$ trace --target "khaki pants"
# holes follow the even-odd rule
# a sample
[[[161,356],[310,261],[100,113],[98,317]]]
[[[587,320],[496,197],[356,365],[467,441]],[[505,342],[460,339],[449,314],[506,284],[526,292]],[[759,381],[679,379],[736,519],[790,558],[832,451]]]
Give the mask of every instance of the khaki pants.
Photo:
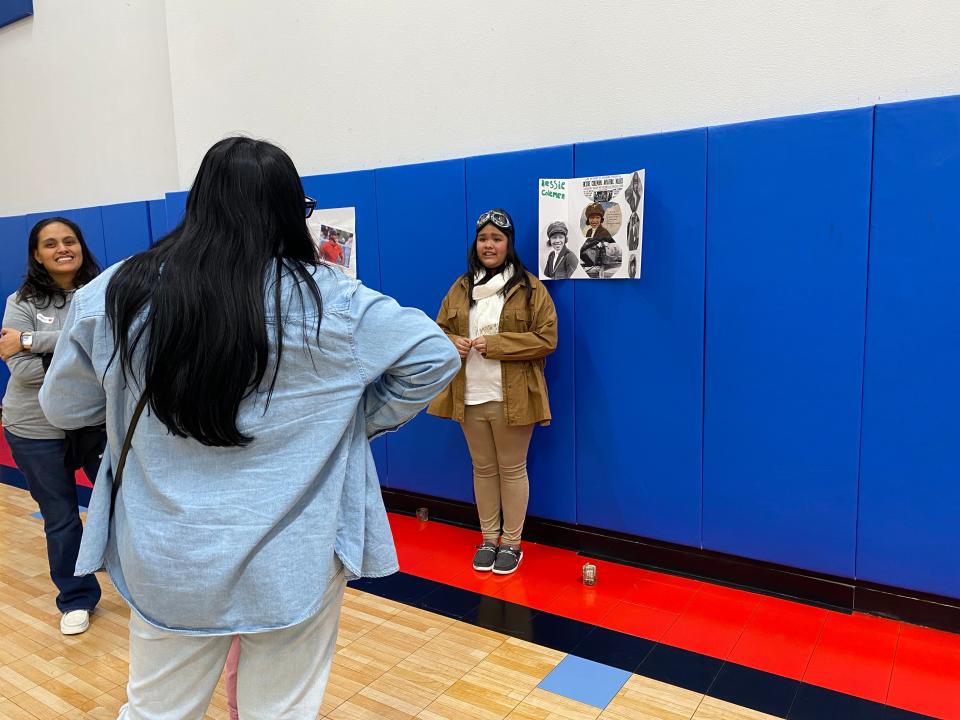
[[[471,455],[474,470],[474,488],[481,529],[485,541],[496,543],[500,538],[502,512],[502,543],[510,545],[520,544],[529,495],[529,485],[526,464],[528,449],[534,425],[507,426],[501,402],[490,402],[479,405],[466,405],[464,420],[461,424]]]

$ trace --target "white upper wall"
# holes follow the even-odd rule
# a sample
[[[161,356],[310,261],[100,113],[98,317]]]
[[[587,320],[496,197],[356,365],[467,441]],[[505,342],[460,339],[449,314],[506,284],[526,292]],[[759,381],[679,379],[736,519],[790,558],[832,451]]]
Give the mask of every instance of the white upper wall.
[[[164,7],[162,1],[132,2],[121,0],[34,0],[34,16],[0,29],[0,216],[159,197],[177,183],[177,166]]]
[[[357,0],[209,0],[71,1],[35,0],[37,17],[0,32],[0,107],[17,109],[16,118],[0,115],[0,214],[158,196],[160,191],[188,188],[205,149],[222,136],[237,132],[272,139],[288,149],[303,174],[374,167],[866,105],[904,99],[960,93],[960,3],[950,0],[905,3],[883,0],[809,0],[805,2],[662,0],[547,0],[464,2]]]
[[[0,29],[0,216],[158,197],[176,186],[178,180],[163,0],[34,0],[34,16]]]
[[[166,0],[181,185],[188,186],[206,147],[226,133],[240,131],[276,140],[288,149],[303,174],[381,166],[677,129],[960,92],[960,3],[953,1],[810,0],[806,2],[662,0],[509,0],[462,1],[292,0]]]

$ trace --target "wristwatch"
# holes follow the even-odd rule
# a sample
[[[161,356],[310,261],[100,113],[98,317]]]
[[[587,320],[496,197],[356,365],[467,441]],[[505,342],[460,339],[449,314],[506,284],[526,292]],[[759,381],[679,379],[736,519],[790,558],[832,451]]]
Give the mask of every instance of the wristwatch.
[[[23,332],[20,336],[20,343],[22,348],[26,351],[30,351],[32,347],[33,343],[33,332]]]

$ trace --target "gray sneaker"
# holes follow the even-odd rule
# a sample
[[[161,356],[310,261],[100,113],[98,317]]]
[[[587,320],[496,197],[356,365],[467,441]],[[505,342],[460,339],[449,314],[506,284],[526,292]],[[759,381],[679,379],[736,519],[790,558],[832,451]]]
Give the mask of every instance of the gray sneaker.
[[[498,545],[492,542],[484,541],[481,545],[477,546],[477,551],[474,556],[473,561],[473,569],[479,571],[490,571],[494,566],[498,556],[497,553]]]
[[[504,575],[513,573],[517,570],[523,557],[523,553],[520,545],[512,546],[501,544],[498,551],[493,569],[494,574]]]

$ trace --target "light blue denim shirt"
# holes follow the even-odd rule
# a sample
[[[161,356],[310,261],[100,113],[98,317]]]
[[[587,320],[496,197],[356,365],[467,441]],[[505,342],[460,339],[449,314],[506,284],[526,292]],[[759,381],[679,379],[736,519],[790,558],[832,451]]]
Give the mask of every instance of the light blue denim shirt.
[[[166,630],[205,635],[263,631],[295,625],[316,613],[325,589],[342,564],[348,577],[377,577],[396,572],[398,564],[368,439],[396,429],[416,415],[458,373],[461,363],[455,348],[429,317],[322,265],[313,272],[323,303],[319,343],[315,328],[317,308],[306,293],[302,303],[290,276],[283,281],[284,350],[272,401],[265,408],[265,393],[253,394],[240,406],[238,427],[255,438],[247,447],[215,448],[172,435],[149,411],[142,415],[135,432],[112,522],[109,511],[112,479],[128,424],[138,401],[142,378],[126,386],[118,361],[109,362],[115,346],[105,311],[105,292],[116,265],[76,293],[39,398],[50,423],[65,430],[106,422],[109,445],[93,492],[76,571],[85,575],[105,566],[119,592],[144,620]]]

